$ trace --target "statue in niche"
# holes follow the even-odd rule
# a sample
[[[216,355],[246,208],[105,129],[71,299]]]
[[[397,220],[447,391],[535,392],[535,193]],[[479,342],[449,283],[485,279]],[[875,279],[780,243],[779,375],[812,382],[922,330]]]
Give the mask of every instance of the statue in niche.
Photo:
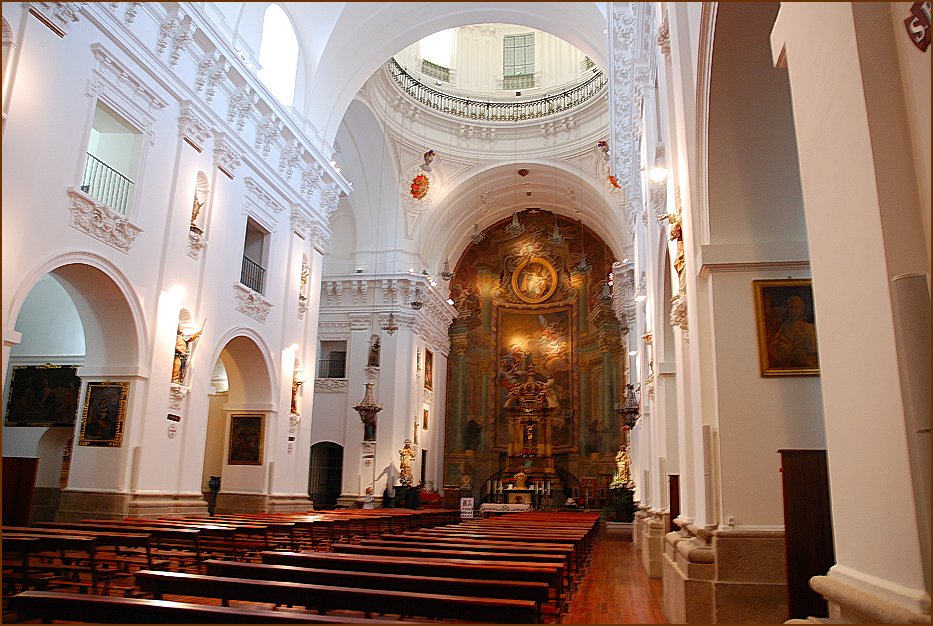
[[[674,267],[677,273],[679,282],[679,289],[683,291],[686,287],[685,264],[685,255],[682,228],[682,218],[680,214],[676,213],[669,213],[658,217],[659,221],[667,220],[671,225],[669,239],[677,242],[677,253],[674,262]]]
[[[367,367],[379,367],[380,363],[380,356],[381,342],[379,337],[376,337],[370,347],[367,363]]]
[[[197,225],[197,219],[201,210],[205,204],[199,200],[197,192],[194,195],[191,217],[190,225],[190,229],[199,233],[202,233],[201,229]]]
[[[291,399],[290,409],[290,413],[292,416],[296,416],[300,414],[300,410],[299,403],[300,405],[301,388],[303,385],[303,381],[300,376],[298,371],[296,370],[293,376]]]
[[[196,342],[203,332],[203,323],[201,329],[196,332],[189,335],[185,334],[183,326],[180,322],[177,327],[175,350],[172,375],[172,382],[183,386],[186,377],[188,365],[190,361],[190,357],[194,347],[192,344]]]

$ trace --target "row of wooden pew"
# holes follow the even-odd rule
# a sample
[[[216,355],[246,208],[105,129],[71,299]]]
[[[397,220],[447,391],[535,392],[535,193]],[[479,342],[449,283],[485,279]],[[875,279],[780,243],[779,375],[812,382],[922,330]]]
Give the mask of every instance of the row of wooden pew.
[[[460,524],[445,524],[456,512],[433,518],[379,509],[322,514],[315,512],[131,521],[139,527],[195,531],[196,568],[166,552],[157,532],[152,532],[146,553],[153,562],[133,571],[134,595],[152,595],[152,599],[110,597],[106,601],[125,605],[118,621],[185,621],[184,614],[199,622],[240,622],[239,618],[222,619],[224,609],[238,614],[253,610],[254,621],[267,621],[266,612],[284,619],[332,616],[348,622],[396,613],[400,619],[431,619],[528,623],[546,620],[558,621],[583,573],[596,537],[598,516],[579,513],[545,515],[525,513]],[[22,616],[79,621],[88,614],[101,623],[109,613],[99,611],[85,612],[90,604],[100,607],[100,596],[54,593],[37,588],[12,597],[12,607]],[[339,534],[315,539],[315,522],[324,520],[318,527],[341,528]],[[205,604],[179,603],[194,596],[222,604],[205,613]],[[155,619],[151,611],[181,610],[174,620]],[[279,610],[241,606],[242,602],[276,606]],[[77,608],[67,616],[66,600]],[[224,551],[218,548],[220,536],[226,539]],[[128,520],[120,520],[125,528],[133,526]],[[236,529],[224,533],[212,527]]]

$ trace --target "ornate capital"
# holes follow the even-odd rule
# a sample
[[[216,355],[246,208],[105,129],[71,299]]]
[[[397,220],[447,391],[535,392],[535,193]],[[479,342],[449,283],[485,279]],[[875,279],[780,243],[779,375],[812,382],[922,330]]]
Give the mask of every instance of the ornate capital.
[[[302,157],[304,150],[303,146],[295,140],[284,147],[280,153],[279,172],[286,180],[290,180],[295,168]]]
[[[232,178],[236,168],[242,164],[242,156],[233,146],[227,137],[221,133],[216,133],[215,136],[213,157],[214,156],[214,165],[226,173]]]
[[[247,211],[254,207],[263,211],[269,215],[273,215],[284,211],[284,207],[277,203],[267,194],[262,189],[255,180],[250,177],[245,177],[244,182],[247,189],[245,208]]]
[[[125,253],[129,253],[137,236],[143,229],[130,222],[126,217],[97,202],[82,192],[71,188],[67,191],[73,201],[70,209],[72,214],[71,225],[97,239]]]
[[[275,141],[281,134],[281,123],[275,115],[270,114],[265,117],[256,128],[256,137],[254,146],[257,151],[260,151],[264,158],[268,157],[271,151],[272,146]]]
[[[249,116],[254,111],[257,96],[249,86],[244,85],[231,95],[228,102],[228,108],[227,121],[232,124],[235,124],[237,130],[242,131]]]
[[[186,138],[194,144],[200,149],[202,145],[210,139],[214,132],[210,125],[194,112],[189,102],[182,102],[180,109],[178,123],[179,136]]]

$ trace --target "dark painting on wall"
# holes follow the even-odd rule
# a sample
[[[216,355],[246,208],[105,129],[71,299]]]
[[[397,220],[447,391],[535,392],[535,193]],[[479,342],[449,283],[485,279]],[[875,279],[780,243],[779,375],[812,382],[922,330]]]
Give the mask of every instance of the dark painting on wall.
[[[425,348],[425,363],[424,386],[425,390],[433,390],[433,354],[430,349]]]
[[[231,414],[228,459],[228,465],[262,465],[263,459],[264,416],[260,414]]]
[[[122,445],[123,428],[126,416],[129,386],[129,382],[89,382],[87,386],[80,435],[79,446],[94,446],[117,447]]]
[[[13,366],[5,420],[5,426],[73,426],[76,418],[81,380],[76,374],[77,365]]]

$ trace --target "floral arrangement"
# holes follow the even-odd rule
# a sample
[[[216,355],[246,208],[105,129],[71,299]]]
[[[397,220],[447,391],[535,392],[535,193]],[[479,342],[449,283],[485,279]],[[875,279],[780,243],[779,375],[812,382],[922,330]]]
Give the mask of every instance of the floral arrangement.
[[[608,179],[612,186],[617,189],[620,189],[621,187],[618,180],[615,176],[609,174]]]
[[[410,192],[413,198],[420,200],[426,196],[429,190],[430,182],[429,178],[423,174],[419,174],[412,179],[410,187]]]

